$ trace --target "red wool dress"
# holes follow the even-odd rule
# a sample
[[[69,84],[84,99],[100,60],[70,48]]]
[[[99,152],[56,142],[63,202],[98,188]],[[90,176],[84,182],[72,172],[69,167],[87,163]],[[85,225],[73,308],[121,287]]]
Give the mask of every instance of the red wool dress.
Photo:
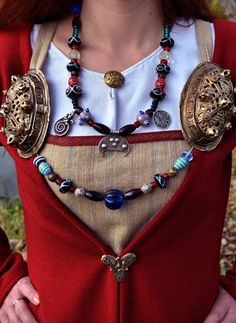
[[[29,273],[31,279],[40,296],[41,303],[39,307],[31,305],[31,309],[41,323],[87,322],[126,323],[130,322],[141,323],[146,322],[169,323],[199,323],[206,317],[217,296],[220,282],[236,299],[236,267],[224,277],[219,276],[219,252],[228,196],[231,168],[231,152],[236,142],[236,123],[232,131],[226,134],[217,149],[208,153],[193,151],[194,159],[182,184],[171,200],[135,238],[126,246],[121,255],[131,252],[137,256],[137,260],[129,269],[126,280],[118,284],[109,268],[101,264],[101,256],[105,254],[114,255],[113,251],[95,236],[96,235],[68,210],[52,192],[32,163],[32,159],[24,160],[19,157],[16,150],[7,146],[5,136],[1,133],[0,140],[15,160],[18,177],[19,189],[24,209],[28,257],[28,267],[23,261],[20,255],[11,252],[4,232],[0,232],[0,302],[2,302],[17,280]],[[32,25],[25,24],[14,28],[0,30],[0,80],[1,90],[9,87],[11,74],[23,74],[27,72],[31,56],[30,35]],[[225,68],[231,69],[233,82],[236,83],[236,47],[235,43],[236,25],[229,22],[215,21],[216,37],[213,61]]]

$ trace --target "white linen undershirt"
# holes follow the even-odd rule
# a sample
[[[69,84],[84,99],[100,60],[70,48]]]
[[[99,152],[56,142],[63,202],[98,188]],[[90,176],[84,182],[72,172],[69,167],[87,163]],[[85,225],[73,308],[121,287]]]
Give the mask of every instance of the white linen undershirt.
[[[96,122],[104,124],[113,130],[117,130],[123,126],[134,122],[139,111],[148,109],[151,105],[152,99],[149,94],[154,87],[154,83],[157,78],[156,66],[160,63],[159,55],[162,50],[160,47],[135,64],[131,66],[122,72],[125,78],[125,83],[123,87],[116,89],[109,88],[105,83],[103,78],[104,74],[92,71],[82,67],[79,76],[80,82],[83,92],[79,102],[81,107],[85,108],[89,108],[93,118]],[[147,127],[141,127],[136,130],[135,133],[176,130],[181,130],[179,102],[182,90],[188,78],[195,67],[200,63],[194,23],[187,27],[178,26],[187,24],[182,18],[174,26],[172,30],[171,35],[175,42],[174,46],[171,50],[171,55],[172,59],[170,65],[171,71],[166,79],[166,97],[159,103],[159,109],[167,111],[171,115],[172,121],[170,126],[165,129],[160,129],[153,123]],[[46,77],[49,87],[51,102],[51,115],[49,129],[49,134],[55,134],[53,128],[56,121],[63,116],[73,110],[71,100],[66,96],[65,92],[70,74],[67,70],[66,66],[69,62],[69,58],[64,54],[52,43],[51,44],[42,69]],[[68,136],[89,136],[100,135],[95,130],[87,125],[80,126],[76,117]],[[33,50],[40,25],[36,24],[33,28],[31,34],[31,45]],[[214,44],[214,28],[212,23],[211,26]]]

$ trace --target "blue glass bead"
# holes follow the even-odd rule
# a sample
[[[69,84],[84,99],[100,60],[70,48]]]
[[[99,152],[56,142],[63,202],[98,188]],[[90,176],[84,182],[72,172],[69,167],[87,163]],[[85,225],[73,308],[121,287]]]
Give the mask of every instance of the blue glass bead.
[[[124,194],[120,190],[112,189],[105,193],[104,200],[106,207],[112,210],[116,210],[121,208],[123,206],[124,200]]]
[[[50,174],[52,173],[52,169],[50,165],[45,162],[42,162],[38,167],[39,172],[43,175],[45,176]]]
[[[67,179],[63,181],[60,186],[59,189],[61,193],[67,193],[70,189],[72,182],[70,179]]]
[[[190,162],[193,160],[193,156],[191,151],[185,151],[182,153],[182,157],[183,157],[187,159],[188,159],[189,163]]]
[[[161,189],[166,187],[167,185],[167,183],[163,176],[159,174],[156,174],[154,177],[155,180],[159,187],[160,189],[161,187]]]
[[[189,160],[183,157],[179,157],[175,162],[173,166],[173,167],[175,170],[179,170],[183,169],[188,166],[189,162]]]
[[[42,156],[38,156],[34,158],[33,163],[34,165],[38,167],[42,162],[46,162],[46,158]]]
[[[80,4],[76,4],[72,6],[71,11],[72,14],[77,14],[81,12],[81,5]]]

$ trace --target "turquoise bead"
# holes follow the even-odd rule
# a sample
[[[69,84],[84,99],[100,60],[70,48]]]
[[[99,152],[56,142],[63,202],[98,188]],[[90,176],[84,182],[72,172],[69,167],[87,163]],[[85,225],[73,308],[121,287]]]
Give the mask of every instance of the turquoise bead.
[[[173,166],[173,167],[175,170],[179,170],[183,169],[188,166],[189,162],[189,160],[183,157],[179,157],[175,162]]]
[[[45,162],[41,162],[38,168],[38,169],[41,174],[45,176],[50,174],[52,173],[52,169],[50,165]]]

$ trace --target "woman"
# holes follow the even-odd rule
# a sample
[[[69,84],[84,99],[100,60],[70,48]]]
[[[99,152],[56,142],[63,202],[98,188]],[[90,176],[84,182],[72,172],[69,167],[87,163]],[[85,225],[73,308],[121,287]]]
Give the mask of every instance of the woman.
[[[225,322],[236,322],[236,285],[233,275],[219,278],[218,258],[230,177],[230,153],[235,144],[236,127],[224,137],[215,150],[208,152],[193,150],[193,162],[176,176],[178,166],[170,168],[184,150],[182,162],[187,166],[191,160],[191,147],[183,140],[178,109],[179,98],[184,85],[193,70],[200,62],[195,34],[195,19],[214,20],[206,1],[158,1],[154,0],[100,1],[84,0],[79,20],[79,9],[75,8],[73,24],[73,39],[69,41],[72,52],[69,59],[67,41],[72,32],[71,23],[73,16],[69,14],[73,1],[32,1],[24,5],[18,1],[2,5],[2,22],[32,21],[1,28],[1,89],[10,88],[10,75],[22,75],[28,71],[33,47],[43,51],[43,45],[50,36],[45,37],[40,47],[37,38],[40,26],[32,24],[61,17],[42,68],[49,85],[52,110],[46,143],[40,151],[41,156],[22,159],[15,148],[7,146],[6,137],[2,132],[0,139],[16,161],[19,187],[25,214],[28,266],[17,253],[11,255],[5,235],[1,232],[1,303],[0,318],[2,322],[103,322]],[[235,45],[233,41],[236,31],[236,24],[216,21],[210,25],[215,45],[214,53],[208,53],[213,61],[231,70],[233,82],[236,82]],[[74,104],[73,125],[67,120],[70,130],[62,137],[57,123],[70,111],[70,101],[63,91],[69,77],[69,87],[66,93]],[[105,83],[102,75],[111,70],[118,71],[115,79],[109,72]],[[116,138],[122,141],[122,148],[127,156],[117,148]],[[96,148],[101,139],[101,133],[109,136]],[[159,45],[164,30],[166,40]],[[39,56],[32,66],[40,66]],[[150,121],[155,111],[156,124]],[[36,168],[44,173],[47,184]],[[166,190],[154,189],[158,186],[164,188],[169,181]],[[80,96],[79,106],[74,96]],[[122,203],[135,195],[136,199]],[[63,179],[72,178],[75,184]],[[83,88],[82,96],[79,79]],[[165,86],[166,97],[162,94]]]

